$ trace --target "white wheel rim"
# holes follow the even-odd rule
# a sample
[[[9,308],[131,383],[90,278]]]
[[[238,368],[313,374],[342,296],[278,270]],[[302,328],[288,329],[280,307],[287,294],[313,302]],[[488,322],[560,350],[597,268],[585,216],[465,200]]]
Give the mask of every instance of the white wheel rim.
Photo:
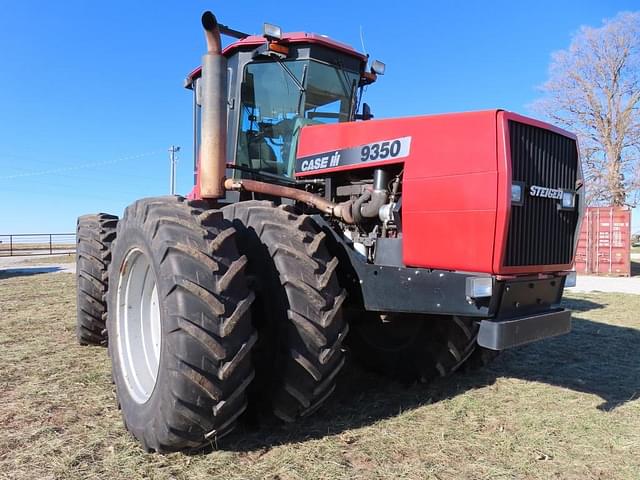
[[[120,269],[120,275],[117,288],[116,314],[118,353],[125,384],[130,395],[135,402],[142,404],[149,400],[156,384],[159,369],[161,344],[161,324],[156,277],[146,256],[138,248],[128,252]]]

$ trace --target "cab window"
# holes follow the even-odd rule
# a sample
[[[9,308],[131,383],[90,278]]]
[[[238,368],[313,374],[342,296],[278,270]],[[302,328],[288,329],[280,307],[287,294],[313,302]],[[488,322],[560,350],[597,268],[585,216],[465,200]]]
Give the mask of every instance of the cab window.
[[[358,77],[357,73],[339,69],[333,66],[311,60],[290,61],[253,62],[246,66],[241,86],[240,119],[236,157],[236,163],[241,166],[285,177],[293,177],[298,135],[302,126],[325,123],[351,121],[353,104]]]

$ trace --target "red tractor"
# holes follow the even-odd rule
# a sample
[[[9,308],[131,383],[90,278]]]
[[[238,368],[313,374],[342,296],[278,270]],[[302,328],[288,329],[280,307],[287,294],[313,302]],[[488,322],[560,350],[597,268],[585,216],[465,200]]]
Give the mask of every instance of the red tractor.
[[[488,361],[501,350],[570,331],[570,313],[559,305],[572,265],[583,202],[581,169],[575,135],[545,123],[502,110],[373,120],[369,106],[361,103],[363,89],[385,71],[383,66],[348,46],[316,34],[284,33],[268,23],[262,36],[247,35],[219,24],[209,11],[202,18],[208,46],[202,66],[187,76],[186,85],[194,94],[195,187],[188,197],[141,198],[126,209],[122,218],[104,214],[82,216],[78,221],[78,338],[83,345],[108,343],[117,395],[126,426],[148,452],[196,449],[229,433],[247,409],[291,422],[315,412],[332,393],[348,348],[363,365],[403,381],[424,381]],[[237,38],[222,50],[220,33]]]

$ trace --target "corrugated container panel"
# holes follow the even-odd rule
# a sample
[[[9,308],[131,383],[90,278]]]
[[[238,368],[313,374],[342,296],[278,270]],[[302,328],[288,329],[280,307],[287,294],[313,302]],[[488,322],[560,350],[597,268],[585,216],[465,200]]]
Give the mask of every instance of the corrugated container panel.
[[[575,263],[576,271],[580,273],[595,275],[629,276],[631,272],[630,255],[631,240],[630,242],[631,210],[627,207],[587,207],[578,239]]]

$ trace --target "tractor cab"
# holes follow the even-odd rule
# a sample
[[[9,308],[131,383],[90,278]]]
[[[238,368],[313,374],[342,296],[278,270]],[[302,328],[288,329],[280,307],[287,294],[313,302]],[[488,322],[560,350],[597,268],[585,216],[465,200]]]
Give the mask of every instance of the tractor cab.
[[[227,143],[226,157],[232,171],[227,171],[227,178],[276,177],[286,183],[293,178],[298,136],[304,126],[355,121],[360,88],[375,81],[375,73],[365,71],[368,58],[350,47],[321,35],[302,33],[281,33],[279,28],[266,24],[264,36],[249,35],[221,26],[220,32],[239,39],[224,49],[222,53],[227,59]],[[201,93],[199,85],[201,78],[201,67],[187,76],[185,86],[194,92],[194,166],[197,170],[200,137]]]

